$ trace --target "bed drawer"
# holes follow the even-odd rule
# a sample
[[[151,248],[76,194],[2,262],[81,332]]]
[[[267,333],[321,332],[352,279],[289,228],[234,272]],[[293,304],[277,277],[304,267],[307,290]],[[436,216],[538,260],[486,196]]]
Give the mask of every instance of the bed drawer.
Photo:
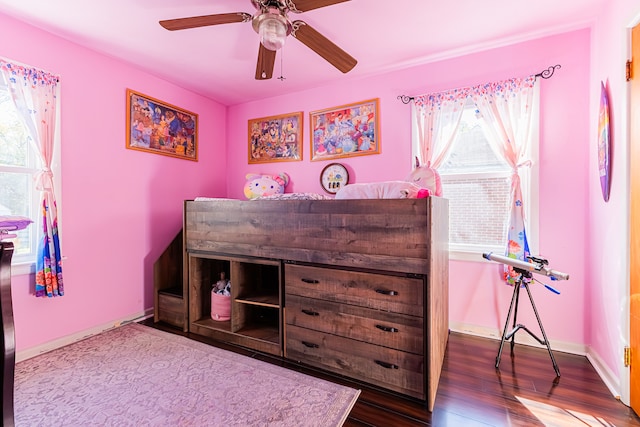
[[[181,296],[164,293],[160,291],[157,296],[158,300],[158,307],[156,308],[159,321],[162,321],[183,329],[185,323],[184,306],[185,305],[184,300]]]
[[[336,373],[421,399],[425,399],[425,357],[316,331],[310,330],[292,325],[286,325],[286,357],[313,366],[328,370]]]
[[[343,270],[302,265],[285,264],[285,291],[287,295],[296,295],[371,308],[381,310],[421,317],[423,316],[425,279],[421,277],[409,277]]]
[[[424,354],[424,337],[423,318],[331,302],[292,295],[288,295],[286,299],[285,319],[287,324],[328,333],[369,343],[413,353],[420,355]]]

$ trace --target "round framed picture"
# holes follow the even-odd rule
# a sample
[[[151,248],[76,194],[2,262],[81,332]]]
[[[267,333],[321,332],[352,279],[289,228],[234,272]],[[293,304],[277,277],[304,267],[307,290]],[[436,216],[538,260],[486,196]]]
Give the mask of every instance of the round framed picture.
[[[348,184],[349,178],[348,172],[345,166],[339,163],[331,163],[322,170],[320,177],[320,181],[323,189],[327,192],[333,194],[337,193],[339,189]]]

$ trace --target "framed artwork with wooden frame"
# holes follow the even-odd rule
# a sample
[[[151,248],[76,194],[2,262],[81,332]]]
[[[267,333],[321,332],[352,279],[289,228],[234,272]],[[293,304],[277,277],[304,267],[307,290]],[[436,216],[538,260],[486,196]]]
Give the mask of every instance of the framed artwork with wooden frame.
[[[248,164],[261,163],[295,161],[301,161],[303,157],[302,131],[303,127],[303,112],[285,114],[248,120]]]
[[[134,150],[144,151],[194,161],[198,161],[198,115],[191,112],[129,89],[127,89],[126,140],[126,148]]]
[[[379,108],[379,98],[369,100],[327,109],[310,112],[311,154],[311,161],[328,160],[332,159],[380,153]]]

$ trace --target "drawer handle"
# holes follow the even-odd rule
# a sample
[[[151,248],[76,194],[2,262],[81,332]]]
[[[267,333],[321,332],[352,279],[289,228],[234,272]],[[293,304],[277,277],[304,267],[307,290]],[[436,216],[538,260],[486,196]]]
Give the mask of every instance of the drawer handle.
[[[383,331],[387,332],[391,332],[396,333],[400,331],[397,328],[380,325],[379,324],[374,326],[377,326],[375,327]]]
[[[380,294],[392,296],[394,296],[398,295],[398,292],[393,290],[377,289],[376,288],[376,292]]]
[[[302,313],[303,313],[310,316],[319,316],[319,313],[311,310],[301,309]]]
[[[307,347],[310,348],[319,348],[319,345],[312,343],[304,341],[302,341],[302,344]]]
[[[390,369],[399,369],[399,366],[394,364],[389,363],[377,360],[375,360],[375,363],[385,368]]]
[[[314,284],[318,284],[319,282],[318,280],[305,278],[301,278],[301,281],[305,282],[303,283]]]

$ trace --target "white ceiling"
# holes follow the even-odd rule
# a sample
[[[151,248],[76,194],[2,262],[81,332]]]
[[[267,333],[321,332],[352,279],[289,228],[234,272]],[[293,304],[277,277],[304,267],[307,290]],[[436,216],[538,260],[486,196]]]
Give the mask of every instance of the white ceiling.
[[[89,0],[0,0],[0,12],[16,18],[89,48],[137,65],[141,69],[227,105],[232,105],[323,85],[335,79],[352,79],[490,47],[583,27],[592,23],[606,0],[354,0],[290,16],[304,21],[358,60],[358,64],[347,74],[343,74],[299,41],[290,36],[282,52],[278,53],[272,80],[258,81],[254,79],[259,40],[250,23],[235,23],[169,32],[157,24],[160,20],[230,12],[255,12],[250,0],[113,0],[96,2]]]

